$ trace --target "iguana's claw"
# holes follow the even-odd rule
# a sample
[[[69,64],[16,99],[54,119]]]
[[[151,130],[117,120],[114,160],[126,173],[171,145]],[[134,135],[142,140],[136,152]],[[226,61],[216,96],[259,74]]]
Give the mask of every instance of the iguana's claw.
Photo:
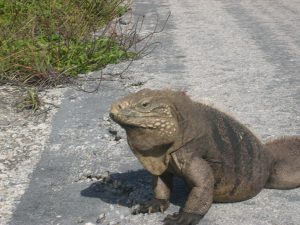
[[[199,214],[187,213],[182,211],[178,213],[174,213],[173,215],[168,215],[164,220],[164,225],[194,225],[198,224],[201,219],[204,216]]]
[[[135,214],[143,213],[147,213],[164,212],[169,206],[169,201],[164,199],[159,199],[153,198],[153,199],[147,202],[140,204],[137,209],[133,210],[132,214],[137,215]]]

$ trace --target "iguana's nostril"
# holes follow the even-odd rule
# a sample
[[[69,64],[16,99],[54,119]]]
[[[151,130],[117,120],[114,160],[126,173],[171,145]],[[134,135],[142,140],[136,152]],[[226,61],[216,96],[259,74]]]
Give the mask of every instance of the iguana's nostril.
[[[129,103],[127,101],[124,101],[117,103],[116,107],[120,110],[123,110],[129,106]]]
[[[114,115],[116,115],[112,112],[110,112],[109,115],[112,119],[114,119]]]

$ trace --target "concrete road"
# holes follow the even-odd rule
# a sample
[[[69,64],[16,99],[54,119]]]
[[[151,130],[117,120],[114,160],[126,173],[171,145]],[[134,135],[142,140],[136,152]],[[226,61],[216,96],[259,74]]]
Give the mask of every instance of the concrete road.
[[[10,225],[51,224],[104,224],[159,225],[165,215],[159,214],[130,216],[130,207],[145,198],[151,197],[151,179],[133,156],[127,146],[124,132],[108,119],[108,109],[112,101],[127,93],[144,87],[157,88],[170,88],[186,90],[193,99],[208,102],[225,111],[229,112],[250,128],[263,140],[273,137],[300,134],[300,1],[294,0],[281,1],[277,0],[246,1],[212,0],[135,0],[134,12],[145,15],[144,32],[150,32],[155,25],[157,14],[161,25],[170,11],[171,16],[164,31],[155,37],[162,45],[148,56],[133,63],[126,75],[127,79],[103,83],[100,92],[90,94],[70,89],[66,92],[60,108],[54,118],[51,133],[41,159],[32,174],[29,186],[16,209],[11,220]],[[221,225],[296,225],[300,224],[300,188],[288,191],[264,190],[256,197],[245,202],[230,204],[214,204],[200,224]],[[175,212],[182,204],[186,194],[186,189],[181,181],[177,181],[171,206],[167,213]],[[140,80],[146,84],[142,86],[136,86]]]

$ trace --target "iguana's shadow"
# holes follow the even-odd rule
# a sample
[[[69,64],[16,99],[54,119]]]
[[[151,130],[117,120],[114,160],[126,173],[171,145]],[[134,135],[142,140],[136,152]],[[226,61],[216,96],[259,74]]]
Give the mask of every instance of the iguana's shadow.
[[[139,170],[137,171],[130,171],[122,173],[117,173],[111,174],[109,178],[96,182],[92,183],[89,187],[81,191],[81,195],[87,197],[95,198],[99,198],[103,201],[112,204],[117,204],[128,207],[132,207],[134,205],[145,201],[149,199],[153,196],[152,191],[152,177],[147,171],[143,170]],[[172,194],[171,199],[172,204],[182,206],[187,196],[188,190],[186,186],[182,180],[175,177],[174,181]]]

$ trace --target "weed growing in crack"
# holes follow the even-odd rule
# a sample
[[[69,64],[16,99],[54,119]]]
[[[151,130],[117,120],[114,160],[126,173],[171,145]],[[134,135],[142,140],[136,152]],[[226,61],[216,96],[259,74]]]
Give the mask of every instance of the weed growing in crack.
[[[41,101],[39,97],[38,96],[37,90],[33,88],[29,88],[31,89],[28,89],[25,96],[20,103],[17,104],[17,108],[22,111],[25,109],[28,110],[32,110],[34,112],[38,110],[41,104]]]

